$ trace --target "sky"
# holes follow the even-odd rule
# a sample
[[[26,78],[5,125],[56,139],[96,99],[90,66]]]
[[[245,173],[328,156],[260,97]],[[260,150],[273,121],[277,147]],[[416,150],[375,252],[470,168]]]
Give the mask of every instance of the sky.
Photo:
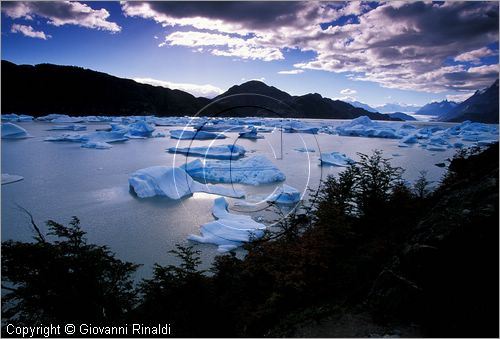
[[[498,78],[499,20],[499,5],[498,1],[358,2],[242,1],[202,2],[11,2],[1,1],[1,58],[19,64],[48,63],[79,66],[146,83],[184,90],[198,96],[212,97],[222,93],[232,86],[251,80],[259,80],[294,95],[317,93],[333,99],[356,100],[376,107],[388,103],[400,103],[420,105],[444,99],[462,101],[479,89],[486,88]]]

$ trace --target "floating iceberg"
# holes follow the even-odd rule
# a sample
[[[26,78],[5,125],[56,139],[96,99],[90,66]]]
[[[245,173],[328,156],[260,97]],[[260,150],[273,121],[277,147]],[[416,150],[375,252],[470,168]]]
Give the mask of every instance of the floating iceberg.
[[[209,243],[217,245],[219,252],[226,252],[236,248],[242,244],[262,237],[266,226],[253,220],[250,216],[244,215],[231,214],[227,210],[228,204],[224,198],[217,198],[214,202],[212,213],[218,220],[203,224],[200,229],[201,236],[195,235],[190,235],[187,239],[202,243]]]
[[[236,145],[231,145],[226,145],[210,146],[194,147],[178,148],[172,147],[168,149],[168,152],[173,153],[180,153],[185,154],[189,156],[198,156],[206,158],[221,159],[237,159],[245,155],[245,151],[244,147]]]
[[[227,137],[223,134],[219,133],[214,133],[202,131],[196,131],[198,132],[193,131],[181,130],[171,130],[170,133],[171,138],[175,139],[186,140],[202,140],[223,139]]]
[[[143,198],[158,196],[165,196],[177,200],[196,192],[202,192],[238,198],[244,197],[245,193],[240,190],[236,190],[215,185],[207,185],[194,181],[183,169],[179,168],[163,166],[155,166],[136,171],[129,177],[129,183],[138,197]]]
[[[294,204],[300,201],[301,197],[301,195],[299,191],[289,185],[283,184],[283,186],[278,189],[272,196],[267,199],[267,201],[272,202],[274,202],[280,204]]]
[[[15,124],[7,122],[8,123],[2,123],[1,128],[1,138],[4,139],[21,139],[31,137],[24,128],[21,127]]]
[[[108,149],[113,147],[109,144],[105,142],[94,142],[90,141],[82,144],[81,147],[85,148],[102,149]]]
[[[138,121],[127,125],[119,124],[111,124],[111,131],[120,132],[127,137],[132,138],[145,138],[152,137],[152,134],[155,130],[154,126],[150,124],[145,121]]]
[[[319,130],[319,128],[315,127],[306,127],[300,128],[288,127],[284,127],[284,132],[287,133],[294,133],[313,134],[317,134]]]
[[[1,116],[1,120],[3,121],[22,122],[32,121],[33,120],[33,116],[25,115],[18,115],[14,113],[10,114],[2,114]]]
[[[80,123],[85,121],[84,118],[80,117],[70,117],[66,115],[60,115],[49,121],[52,123]]]
[[[308,153],[315,152],[315,150],[311,148],[303,147],[299,148],[296,148],[294,149],[295,151]]]
[[[211,132],[243,132],[247,130],[244,126],[234,125],[226,125],[216,124],[210,125],[204,124],[206,125],[199,126],[198,130],[200,131]]]
[[[48,137],[44,139],[44,141],[59,142],[82,142],[82,135],[78,134],[63,134],[61,135]]]
[[[48,129],[49,131],[54,130],[60,130],[77,131],[82,131],[87,129],[88,128],[84,125],[78,124],[70,124],[72,125],[68,125],[54,126]]]
[[[240,138],[253,139],[261,139],[264,137],[260,135],[257,132],[256,128],[251,128],[250,130],[238,133]]]
[[[246,159],[242,159],[234,161],[223,160],[207,161],[204,164],[198,159],[182,166],[193,178],[202,179],[206,181],[225,183],[238,183],[254,185],[283,181],[287,178],[269,159],[264,156],[260,155]]]
[[[426,148],[427,150],[432,151],[440,151],[438,152],[446,151],[448,148],[444,146],[440,145],[432,144],[428,144]]]
[[[324,164],[342,167],[347,167],[350,163],[355,162],[345,154],[338,152],[333,152],[331,153],[321,153],[320,158],[321,163]]]
[[[5,173],[2,173],[1,176],[1,183],[2,185],[16,182],[20,181],[24,179],[24,177],[17,175],[13,175]]]
[[[402,137],[398,134],[396,130],[386,125],[373,121],[366,116],[361,116],[347,123],[341,125],[336,128],[336,132],[340,135],[345,136],[359,136],[368,137],[387,138],[398,139]]]

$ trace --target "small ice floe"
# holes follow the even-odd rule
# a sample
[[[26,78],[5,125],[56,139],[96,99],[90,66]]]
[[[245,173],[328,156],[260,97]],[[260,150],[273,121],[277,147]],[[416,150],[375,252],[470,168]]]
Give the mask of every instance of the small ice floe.
[[[24,177],[17,175],[13,175],[5,173],[2,173],[1,176],[1,183],[2,185],[16,182],[20,181],[24,179]]]
[[[2,121],[21,122],[28,122],[33,120],[33,116],[27,115],[19,115],[12,113],[10,114],[3,114],[1,115],[1,119]]]
[[[82,142],[82,135],[78,134],[71,134],[67,133],[69,134],[64,134],[56,136],[47,137],[43,140],[45,141],[56,142]]]
[[[108,143],[106,142],[98,142],[88,141],[90,142],[83,143],[82,142],[81,147],[85,148],[102,149],[109,149],[113,147]]]
[[[428,144],[426,148],[429,151],[436,152],[434,151],[442,152],[447,150],[448,148],[445,146],[433,144]]]
[[[251,139],[261,139],[265,138],[257,133],[257,129],[254,127],[249,130],[238,133],[240,138]]]
[[[81,117],[72,117],[65,115],[61,115],[56,117],[55,118],[50,120],[51,123],[80,123],[85,122],[85,119]]]
[[[293,204],[298,203],[301,199],[301,195],[299,191],[293,187],[289,186],[290,185],[283,184],[276,192],[267,199],[267,201],[276,203],[281,204]]]
[[[300,152],[308,153],[315,152],[315,149],[304,147],[299,147],[301,148],[296,148],[293,150]]]
[[[2,123],[1,128],[1,138],[4,139],[20,139],[27,138],[31,137],[25,129],[15,124],[8,122],[6,123]]]
[[[80,124],[73,124],[69,125],[64,125],[54,126],[46,130],[49,130],[47,131],[55,130],[59,130],[78,131],[82,131],[87,129],[88,128],[84,125]]]
[[[478,146],[487,146],[498,142],[498,140],[481,140],[477,142]]]
[[[242,132],[246,131],[246,127],[238,125],[214,124],[204,124],[198,128],[199,131],[210,132]]]
[[[246,151],[244,147],[230,144],[224,145],[210,146],[192,147],[180,148],[172,147],[168,149],[168,152],[173,153],[179,153],[184,154],[188,156],[198,156],[206,158],[219,159],[225,160],[228,159],[237,159],[243,156]]]
[[[190,234],[187,239],[201,243],[207,243],[217,245],[219,252],[226,252],[235,249],[244,243],[261,238],[264,235],[265,225],[257,222],[249,216],[229,213],[227,209],[228,205],[227,201],[223,197],[215,199],[212,213],[217,220],[203,224],[200,229],[201,236]]]
[[[242,198],[246,194],[241,190],[236,190],[232,188],[228,188],[215,185],[204,184],[194,181],[183,169],[174,167],[161,166],[152,167],[141,169],[133,173],[129,178],[129,185],[139,198],[146,198],[156,196],[164,196],[172,199],[177,200],[197,192],[201,192],[237,198]]]
[[[286,179],[285,175],[268,159],[263,154],[249,158],[232,161],[222,160],[207,161],[204,163],[198,159],[182,166],[188,174],[195,178],[210,182],[231,183],[238,183],[254,185],[283,181]]]
[[[284,132],[287,133],[293,133],[312,134],[317,134],[319,130],[319,128],[315,127],[306,127],[300,128],[288,127],[284,127]]]
[[[353,163],[354,161],[345,154],[344,153],[336,152],[333,152],[329,153],[321,153],[320,158],[321,164],[323,164],[342,167],[346,167]]]
[[[219,133],[214,133],[202,131],[175,130],[171,130],[173,131],[170,131],[170,136],[172,139],[189,140],[202,140],[223,139],[227,137],[223,134]]]

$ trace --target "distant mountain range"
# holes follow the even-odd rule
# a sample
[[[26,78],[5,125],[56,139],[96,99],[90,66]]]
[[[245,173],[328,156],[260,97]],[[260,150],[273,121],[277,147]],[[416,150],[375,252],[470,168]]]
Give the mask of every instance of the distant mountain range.
[[[439,117],[445,115],[450,111],[459,105],[458,103],[451,101],[444,100],[440,102],[433,102],[425,105],[419,109],[416,113],[418,115],[430,115]]]
[[[499,123],[499,80],[497,79],[490,87],[476,91],[475,94],[452,109],[446,114],[441,116],[440,120],[444,121],[457,122],[468,120],[486,123]]]
[[[1,81],[2,113],[28,114],[38,116],[54,113],[73,115],[142,115],[175,116],[194,115],[205,107],[201,115],[238,116],[247,116],[334,119],[351,119],[365,115],[374,120],[407,120],[412,117],[402,113],[431,111],[437,104],[448,103],[447,107],[454,104],[449,102],[432,103],[423,107],[393,103],[374,108],[357,101],[347,102],[326,98],[317,93],[298,96],[294,96],[259,81],[251,81],[231,87],[224,93],[213,99],[197,97],[182,91],[144,84],[79,67],[48,64],[30,65],[18,65],[2,59],[1,66]],[[466,119],[485,122],[498,122],[498,79],[490,88],[478,91],[470,98],[449,110],[441,119],[448,121],[461,121]],[[274,105],[273,110],[263,107],[266,101]],[[392,115],[380,113],[398,113]]]
[[[381,106],[379,106],[375,107],[375,110],[381,113],[392,113],[396,112],[409,113],[413,113],[417,111],[422,107],[420,106],[410,104],[390,103],[388,103]]]
[[[377,110],[367,104],[357,101],[345,101],[356,107],[362,108],[370,112],[378,112]]]

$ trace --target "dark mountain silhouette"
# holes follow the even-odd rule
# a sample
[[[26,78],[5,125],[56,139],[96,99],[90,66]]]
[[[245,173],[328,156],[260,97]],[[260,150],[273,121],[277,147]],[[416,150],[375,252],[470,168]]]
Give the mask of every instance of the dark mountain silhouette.
[[[499,123],[499,82],[498,78],[490,87],[476,91],[475,94],[451,110],[446,114],[440,117],[441,121],[459,122],[467,120],[471,120],[476,122],[491,123]]]
[[[394,119],[399,119],[405,121],[416,121],[417,119],[412,116],[409,115],[401,112],[394,112],[396,113],[391,113],[385,114]]]
[[[271,107],[274,113],[281,116],[299,118],[338,119],[351,119],[365,115],[372,119],[381,120],[392,120],[384,114],[370,112],[364,109],[355,107],[348,103],[323,97],[317,93],[298,96],[293,96],[272,86],[269,86],[260,81],[250,81],[233,87],[213,100],[218,103],[213,105],[212,112],[215,114],[222,112],[221,115],[226,116],[270,116],[274,116],[268,111],[263,109],[259,110],[257,106]],[[235,102],[244,107],[225,111],[224,107],[234,106]],[[227,97],[233,95],[233,97]]]
[[[115,115],[148,114],[175,116],[190,115],[194,114],[211,100],[204,98],[197,98],[190,94],[179,90],[175,90],[138,83],[132,80],[115,77],[108,74],[73,66],[62,66],[49,64],[29,65],[18,65],[2,60],[1,79],[2,113],[23,113],[38,116],[53,113],[61,113],[71,115]]]
[[[423,106],[423,107],[418,110],[415,114],[423,115],[427,115],[442,116],[447,114],[453,109],[458,106],[458,103],[452,101],[444,100],[440,102],[432,102]]]
[[[130,115],[153,114],[159,116],[171,116],[194,115],[203,107],[212,102],[209,108],[200,113],[204,115],[218,114],[222,116],[264,116],[273,117],[280,116],[301,118],[350,119],[365,115],[378,120],[390,120],[389,116],[360,109],[342,101],[325,98],[316,93],[299,96],[294,96],[259,81],[250,81],[243,84],[231,87],[228,91],[212,100],[205,98],[197,98],[183,91],[148,85],[79,67],[47,64],[31,65],[19,65],[2,60],[2,91],[2,113],[28,114],[38,116],[54,113],[73,115]],[[237,95],[223,100],[217,100],[230,95]],[[271,109],[259,109],[263,106],[272,106]],[[255,95],[243,95],[250,93]]]

